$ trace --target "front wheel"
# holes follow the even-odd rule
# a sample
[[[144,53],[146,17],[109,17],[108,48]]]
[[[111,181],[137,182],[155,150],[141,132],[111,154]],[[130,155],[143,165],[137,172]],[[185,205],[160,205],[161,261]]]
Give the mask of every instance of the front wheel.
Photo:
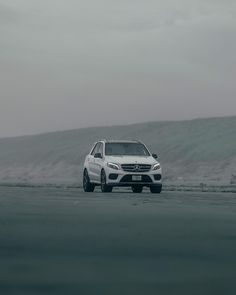
[[[105,193],[108,192],[112,192],[112,186],[108,186],[106,182],[106,175],[104,170],[102,170],[101,173],[101,191]]]
[[[150,189],[151,193],[161,193],[162,189],[162,187],[160,186],[150,186]]]
[[[133,185],[132,187],[132,191],[135,193],[142,193],[143,189],[143,187],[139,185]]]
[[[83,188],[85,192],[93,192],[95,188],[95,185],[94,184],[90,182],[90,179],[87,171],[85,168],[83,176]]]

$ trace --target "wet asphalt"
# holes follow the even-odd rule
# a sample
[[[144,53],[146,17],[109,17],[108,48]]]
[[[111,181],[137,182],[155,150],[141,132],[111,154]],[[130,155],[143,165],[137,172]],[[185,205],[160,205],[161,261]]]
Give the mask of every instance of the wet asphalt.
[[[0,187],[0,295],[15,294],[42,294],[46,295],[103,294],[156,295],[177,294],[200,295],[210,294],[219,295],[236,294],[236,194],[180,192],[165,192],[155,195],[146,191],[141,194],[136,194],[126,190],[116,190],[112,193],[102,194],[98,187],[94,193],[84,193],[81,189],[71,188],[36,188]]]

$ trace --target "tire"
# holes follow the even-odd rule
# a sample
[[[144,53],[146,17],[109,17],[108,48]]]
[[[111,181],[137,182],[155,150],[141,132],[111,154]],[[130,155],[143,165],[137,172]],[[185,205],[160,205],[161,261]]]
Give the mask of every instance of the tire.
[[[91,183],[90,180],[87,170],[85,168],[83,175],[83,188],[85,192],[93,192],[95,188],[95,184]]]
[[[162,186],[150,186],[150,192],[153,193],[161,193],[162,189]]]
[[[101,191],[105,193],[110,192],[112,192],[112,186],[108,186],[106,183],[106,175],[104,170],[102,170],[101,173]]]
[[[143,187],[139,185],[134,185],[130,188],[132,188],[133,193],[142,193],[143,189]]]

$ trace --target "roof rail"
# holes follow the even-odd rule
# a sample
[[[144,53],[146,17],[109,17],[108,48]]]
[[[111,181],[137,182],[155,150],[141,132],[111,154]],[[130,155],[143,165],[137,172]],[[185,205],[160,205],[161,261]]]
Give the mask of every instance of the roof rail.
[[[102,139],[102,141],[109,142],[142,142],[140,140],[132,139]]]
[[[108,142],[127,142],[125,141],[130,142],[134,142],[143,143],[141,140],[137,139],[103,139],[105,138],[97,140],[97,142],[101,141]]]

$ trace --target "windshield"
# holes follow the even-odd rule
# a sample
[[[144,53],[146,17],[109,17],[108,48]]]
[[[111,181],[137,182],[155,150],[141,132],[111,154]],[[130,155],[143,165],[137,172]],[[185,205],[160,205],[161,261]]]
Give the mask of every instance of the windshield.
[[[139,143],[132,143],[122,142],[120,143],[106,143],[105,148],[105,154],[108,155],[116,155],[143,156],[150,156],[150,154],[147,149],[143,144]]]

